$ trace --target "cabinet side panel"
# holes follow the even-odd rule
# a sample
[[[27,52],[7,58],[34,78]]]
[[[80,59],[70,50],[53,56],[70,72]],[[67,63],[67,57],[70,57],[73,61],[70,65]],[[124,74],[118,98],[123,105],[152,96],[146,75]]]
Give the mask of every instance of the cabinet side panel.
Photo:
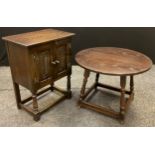
[[[10,66],[12,71],[12,75],[15,82],[29,89],[31,89],[31,85],[30,70],[29,57],[27,48],[11,43],[7,43],[9,59]]]

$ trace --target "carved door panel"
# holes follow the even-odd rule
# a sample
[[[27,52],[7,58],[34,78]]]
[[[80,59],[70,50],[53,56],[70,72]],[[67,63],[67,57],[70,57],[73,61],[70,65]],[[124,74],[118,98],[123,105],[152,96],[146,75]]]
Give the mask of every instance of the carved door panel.
[[[67,70],[67,43],[64,41],[60,41],[58,42],[57,43],[55,49],[55,57],[56,67],[55,76],[58,77],[65,73]]]
[[[45,51],[41,51],[38,55],[38,67],[39,81],[41,81],[45,80],[50,77],[51,77],[51,57],[50,50],[43,50]]]
[[[40,88],[52,83],[53,75],[53,71],[54,73],[53,69],[54,69],[52,64],[50,63],[54,61],[54,55],[53,57],[52,47],[49,45],[43,45],[45,46],[40,46],[36,47],[33,51],[34,51],[34,57],[33,55],[34,59],[35,73],[35,82]]]

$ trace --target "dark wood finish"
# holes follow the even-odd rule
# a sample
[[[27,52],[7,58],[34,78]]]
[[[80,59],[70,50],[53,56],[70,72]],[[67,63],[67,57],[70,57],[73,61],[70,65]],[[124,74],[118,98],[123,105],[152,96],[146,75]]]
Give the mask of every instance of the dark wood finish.
[[[125,98],[125,92],[126,80],[126,76],[121,76],[120,79],[121,92],[120,105],[120,111],[121,119],[124,120],[125,114],[125,107],[126,109],[125,103],[126,105]]]
[[[53,86],[52,86],[50,87],[49,87],[41,91],[36,94],[37,96],[41,95],[46,92],[50,90],[51,90],[51,87],[53,91]],[[21,103],[22,104],[24,104],[32,100],[32,96],[31,96],[27,98],[22,100]]]
[[[106,107],[101,106],[91,103],[85,102],[87,101],[83,101],[80,103],[82,103],[80,107],[88,108],[95,111],[103,114],[109,116],[113,117],[117,119],[121,118],[120,117],[120,116],[119,112],[113,111],[115,110],[104,108]]]
[[[35,94],[32,95],[33,105],[33,110],[36,112],[38,112],[38,106],[37,99],[37,95]]]
[[[68,98],[71,98],[72,97],[71,86],[71,75],[68,75],[67,78],[67,88],[68,94]]]
[[[3,40],[5,40],[9,59],[14,87],[17,105],[19,109],[22,107],[34,115],[34,120],[39,120],[41,112],[39,109],[37,101],[37,96],[42,93],[38,93],[39,89],[40,89],[50,84],[50,89],[53,93],[54,87],[54,82],[66,76],[67,78],[67,93],[64,94],[65,98],[71,98],[71,41],[74,34],[72,33],[65,32],[52,29],[43,30],[32,32],[15,35],[11,36],[3,37]],[[31,91],[32,95],[33,96],[21,101],[19,85],[21,85]],[[33,102],[33,108],[25,108],[24,104],[32,99]],[[43,93],[49,89],[47,89],[42,92]],[[47,108],[51,107],[50,104]],[[43,111],[47,110],[45,108]]]
[[[130,90],[134,95],[134,77],[132,76],[130,76]]]
[[[21,109],[20,103],[21,105],[21,99],[20,92],[19,85],[14,82],[13,83],[15,95],[17,106],[18,109]]]
[[[96,76],[96,83],[100,82],[99,81],[99,73],[97,73]]]
[[[95,81],[96,85],[95,89],[97,89],[97,85],[99,82],[99,78],[100,74],[98,73],[97,72]]]
[[[126,90],[123,89],[123,92],[121,88],[119,88],[111,86],[104,84],[99,83],[96,85],[96,80],[95,82],[84,94],[80,99],[78,103],[80,107],[83,107],[88,108],[95,111],[99,112],[108,116],[110,116],[121,120],[121,123],[125,122],[124,121],[125,112],[127,112],[127,110],[130,104],[133,99],[134,94],[130,91]],[[94,90],[95,90],[96,86],[114,91],[120,92],[122,97],[122,99],[120,103],[120,107],[123,107],[121,108],[120,108],[120,112],[117,112],[112,109],[106,108],[107,107],[102,107],[96,104],[92,103],[90,103],[86,102],[86,98],[90,95],[88,94],[94,95],[90,93]],[[130,96],[128,98],[124,98],[124,93],[128,95]],[[122,82],[124,82],[123,80]]]
[[[146,56],[143,54],[132,50],[120,48],[108,47],[100,47],[96,48],[92,48],[84,50],[80,52],[76,55],[76,62],[82,67],[91,71],[104,74],[111,75],[119,76],[126,75],[136,75],[144,72],[150,69],[152,65],[152,61]]]
[[[80,99],[83,99],[85,94],[86,85],[88,80],[88,78],[90,74],[89,70],[85,70],[84,72],[84,76],[83,83],[81,90]]]
[[[62,39],[70,37],[74,35],[74,33],[70,33],[63,31],[52,29],[44,29],[42,30],[31,32],[19,34],[5,37],[3,37],[3,39],[13,43],[18,44],[24,46],[29,46],[27,47],[34,45],[36,45],[49,42],[54,41],[59,41],[55,43],[58,44],[63,42],[63,43],[66,41],[62,40]]]
[[[109,116],[116,118],[124,122],[125,116],[125,115],[130,104],[133,100],[134,96],[134,75],[136,75],[144,72],[149,70],[150,69],[152,65],[152,61],[146,56],[138,52],[126,49],[109,47],[101,47],[97,48],[93,48],[81,51],[76,56],[76,60],[79,65],[85,69],[83,84],[81,90],[80,98],[78,104],[82,107],[88,108]],[[99,106],[98,105],[86,102],[87,95],[88,96],[93,90],[98,87],[103,87],[101,88],[111,89],[109,90],[120,92],[121,95],[120,100],[120,110],[119,112],[115,112],[114,110]],[[100,83],[99,82],[99,73],[109,75],[120,76],[120,88],[115,87]],[[90,71],[95,72],[96,72],[96,75],[95,82],[85,93],[86,86],[90,72]],[[130,76],[130,90],[125,90],[127,76]],[[129,98],[126,98],[125,94],[127,94]]]
[[[83,97],[84,100],[94,89],[95,87],[96,89],[96,83],[94,83],[84,94],[82,97]]]
[[[121,92],[121,88],[116,87],[104,84],[100,83],[98,83],[97,86],[104,88],[109,89],[113,91]],[[129,95],[131,94],[131,91],[127,90],[125,90],[125,93]]]

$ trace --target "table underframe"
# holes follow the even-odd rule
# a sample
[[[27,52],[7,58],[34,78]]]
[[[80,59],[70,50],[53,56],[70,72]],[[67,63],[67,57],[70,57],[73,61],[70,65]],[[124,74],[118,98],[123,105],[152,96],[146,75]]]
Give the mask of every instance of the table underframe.
[[[99,78],[100,74],[98,73],[96,73],[96,77],[95,82],[86,92],[86,87],[90,73],[90,71],[85,69],[84,73],[84,77],[82,86],[81,90],[80,97],[78,104],[80,107],[87,108],[103,114],[117,119],[120,120],[121,123],[124,123],[125,117],[125,115],[130,104],[133,101],[134,97],[134,78],[132,74],[130,77],[130,90],[127,90],[125,89],[127,76],[126,75],[120,76],[120,88],[114,87],[109,85],[103,84],[99,82]],[[121,111],[117,112],[112,109],[110,109],[106,107],[100,106],[96,104],[90,103],[89,102],[85,100],[91,92],[95,89],[97,89],[97,87],[99,87],[107,89],[114,91],[120,92],[121,96],[120,97],[120,110]],[[126,93],[128,96],[128,98],[125,97]]]

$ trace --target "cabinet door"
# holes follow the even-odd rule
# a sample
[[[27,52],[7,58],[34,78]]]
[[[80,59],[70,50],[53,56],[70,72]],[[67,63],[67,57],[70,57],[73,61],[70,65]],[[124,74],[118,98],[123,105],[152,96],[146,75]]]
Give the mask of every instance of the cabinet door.
[[[47,49],[47,50],[40,51],[38,54],[38,67],[39,81],[41,81],[45,80],[50,77],[51,77],[51,57],[50,50]]]
[[[56,70],[55,72],[57,77],[58,77],[65,74],[67,71],[67,63],[68,65],[67,58],[68,51],[67,44],[67,40],[61,40],[56,42],[55,53]]]
[[[51,63],[54,59],[53,55],[52,54],[52,49],[51,45],[43,45],[38,47],[37,47],[32,51],[34,51],[34,55],[32,56],[34,56],[35,71],[36,72],[35,75],[35,82],[39,84],[39,87],[44,87],[46,85],[51,83],[52,81],[53,65],[52,67]]]

